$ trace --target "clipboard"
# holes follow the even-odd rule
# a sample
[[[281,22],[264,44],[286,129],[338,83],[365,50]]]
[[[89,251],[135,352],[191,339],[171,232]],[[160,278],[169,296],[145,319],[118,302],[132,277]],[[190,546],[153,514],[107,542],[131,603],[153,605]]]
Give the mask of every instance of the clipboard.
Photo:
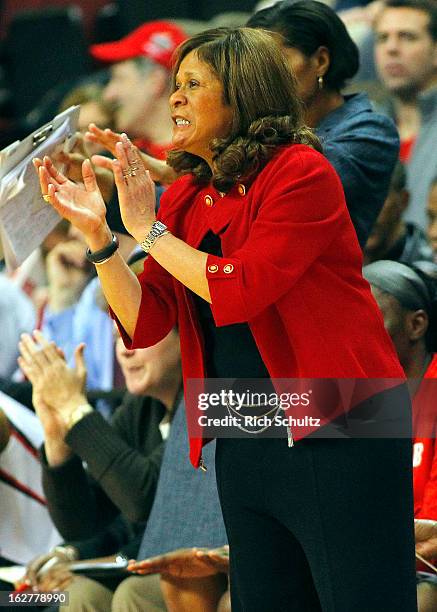
[[[33,158],[53,154],[61,148],[66,152],[70,151],[74,144],[80,110],[80,106],[72,106],[22,140],[12,143],[0,152],[0,259],[5,259],[7,271],[13,271],[38,247],[59,222],[61,218],[55,210],[42,199],[38,177],[32,163]]]

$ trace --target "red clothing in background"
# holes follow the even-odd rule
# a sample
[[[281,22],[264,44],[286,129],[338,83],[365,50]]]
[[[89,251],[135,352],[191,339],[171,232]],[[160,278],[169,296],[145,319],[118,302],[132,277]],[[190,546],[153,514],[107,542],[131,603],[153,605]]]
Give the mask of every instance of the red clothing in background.
[[[437,381],[422,385],[413,400],[413,471],[414,493],[414,510],[415,518],[432,519],[437,521],[437,447],[436,443],[437,427],[437,396],[435,392],[437,388]],[[437,354],[435,354],[427,370],[424,379],[437,379]]]
[[[153,142],[147,139],[138,139],[133,142],[140,150],[153,157],[157,159],[164,160],[166,159],[167,152],[171,149],[172,145],[169,143],[165,145],[153,143]]]
[[[412,137],[412,138],[400,141],[399,160],[404,164],[408,163],[417,137]]]

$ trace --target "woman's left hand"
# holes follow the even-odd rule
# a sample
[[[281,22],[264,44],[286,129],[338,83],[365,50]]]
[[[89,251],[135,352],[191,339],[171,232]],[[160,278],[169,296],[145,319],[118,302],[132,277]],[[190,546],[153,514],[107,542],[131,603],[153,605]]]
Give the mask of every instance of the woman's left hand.
[[[126,135],[122,133],[122,140],[116,144],[116,158],[112,164],[118,194],[121,216],[124,224],[129,233],[139,242],[143,241],[150,230],[151,226],[156,219],[155,208],[155,186],[148,172],[144,167],[137,148],[131,142]]]

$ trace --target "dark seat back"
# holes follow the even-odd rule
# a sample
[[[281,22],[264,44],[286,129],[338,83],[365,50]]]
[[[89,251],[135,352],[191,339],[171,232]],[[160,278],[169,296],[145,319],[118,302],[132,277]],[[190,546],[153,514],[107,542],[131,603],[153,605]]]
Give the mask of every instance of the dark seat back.
[[[81,11],[74,7],[64,7],[22,12],[15,15],[10,23],[4,45],[4,62],[5,76],[13,96],[14,114],[17,119],[31,110],[48,90],[64,81],[70,81],[86,73],[91,65],[84,36]]]

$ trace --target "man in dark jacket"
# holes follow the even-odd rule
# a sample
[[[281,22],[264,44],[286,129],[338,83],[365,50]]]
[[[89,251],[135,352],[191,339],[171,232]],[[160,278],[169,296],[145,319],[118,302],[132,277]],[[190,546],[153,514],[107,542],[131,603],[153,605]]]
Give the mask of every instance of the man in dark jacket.
[[[83,345],[76,350],[76,366],[74,370],[68,367],[53,343],[48,343],[40,332],[35,332],[34,337],[25,336],[20,344],[20,366],[33,384],[33,403],[44,428],[45,440],[42,455],[44,488],[51,515],[66,544],[35,560],[29,565],[27,578],[43,590],[67,587],[73,576],[62,567],[55,566],[67,560],[114,556],[121,552],[129,557],[135,556],[154,497],[163,451],[163,439],[167,436],[174,405],[178,400],[181,378],[178,333],[173,330],[160,343],[147,349],[127,350],[119,339],[117,346],[117,357],[126,380],[128,392],[110,424],[88,404],[83,389],[85,370],[82,354]],[[52,570],[44,573],[44,565],[51,559]],[[109,581],[110,588],[115,588],[120,579]]]

